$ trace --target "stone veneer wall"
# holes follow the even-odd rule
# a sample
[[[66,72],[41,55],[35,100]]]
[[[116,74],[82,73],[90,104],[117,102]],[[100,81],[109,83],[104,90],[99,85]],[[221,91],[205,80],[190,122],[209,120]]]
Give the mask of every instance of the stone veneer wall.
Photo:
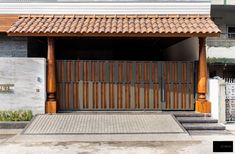
[[[46,86],[46,62],[45,58],[5,58],[1,57],[0,60],[0,84],[14,84],[14,93],[8,93],[0,92],[0,110],[32,110],[34,114],[45,113]]]
[[[11,37],[1,34],[0,35],[0,57],[27,57],[27,37]]]

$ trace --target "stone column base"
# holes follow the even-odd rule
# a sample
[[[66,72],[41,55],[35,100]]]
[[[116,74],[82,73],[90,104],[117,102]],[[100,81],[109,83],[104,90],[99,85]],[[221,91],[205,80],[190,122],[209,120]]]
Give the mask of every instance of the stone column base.
[[[207,100],[197,100],[196,103],[196,112],[203,113],[211,113],[211,102],[210,102]]]
[[[51,114],[56,113],[57,110],[56,105],[56,101],[47,101],[46,104],[46,113],[47,113]]]

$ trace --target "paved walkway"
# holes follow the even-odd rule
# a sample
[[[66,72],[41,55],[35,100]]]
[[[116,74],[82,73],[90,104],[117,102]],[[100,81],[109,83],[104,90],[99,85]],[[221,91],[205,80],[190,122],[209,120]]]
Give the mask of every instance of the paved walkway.
[[[115,113],[111,114],[67,114],[45,115],[38,115],[23,132],[24,135],[61,135],[65,134],[68,135],[79,134],[83,135],[95,134],[99,135],[104,134],[179,134],[184,133],[182,134],[187,134],[183,128],[175,119],[171,114],[130,114],[126,113],[120,114],[121,113],[116,114]]]

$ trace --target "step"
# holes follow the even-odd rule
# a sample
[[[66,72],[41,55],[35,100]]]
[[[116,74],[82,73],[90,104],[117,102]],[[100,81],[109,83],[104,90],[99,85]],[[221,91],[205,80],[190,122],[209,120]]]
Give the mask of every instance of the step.
[[[190,130],[187,132],[191,135],[231,135],[232,133],[230,131],[226,130]]]
[[[181,112],[177,113],[178,112],[174,113],[173,113],[175,117],[211,117],[211,114],[209,113],[202,113],[188,112],[189,113],[185,112]]]
[[[181,123],[217,123],[218,121],[219,120],[213,119],[210,117],[177,117],[177,120]]]
[[[225,126],[222,125],[217,123],[184,123],[182,124],[186,130],[225,130]]]

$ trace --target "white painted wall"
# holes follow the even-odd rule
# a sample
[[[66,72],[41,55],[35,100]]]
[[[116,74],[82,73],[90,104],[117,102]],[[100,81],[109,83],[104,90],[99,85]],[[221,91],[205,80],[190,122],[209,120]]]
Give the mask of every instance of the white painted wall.
[[[199,42],[197,37],[193,37],[195,38],[189,38],[185,40],[171,46],[164,51],[164,55],[167,59],[166,60],[183,61],[193,61],[198,60]]]
[[[209,85],[208,98],[211,103],[211,114],[213,118],[218,119],[219,122],[221,123],[225,123],[226,121],[226,116],[225,118],[226,113],[225,108],[226,110],[225,97],[225,82],[224,80],[216,79],[209,79]]]
[[[235,59],[235,46],[231,46],[233,47],[207,47],[207,57],[210,58],[224,58]]]
[[[14,84],[14,93],[6,93],[0,92],[0,110],[32,110],[33,114],[45,113],[46,86],[46,60],[43,58],[0,58],[0,84]]]

